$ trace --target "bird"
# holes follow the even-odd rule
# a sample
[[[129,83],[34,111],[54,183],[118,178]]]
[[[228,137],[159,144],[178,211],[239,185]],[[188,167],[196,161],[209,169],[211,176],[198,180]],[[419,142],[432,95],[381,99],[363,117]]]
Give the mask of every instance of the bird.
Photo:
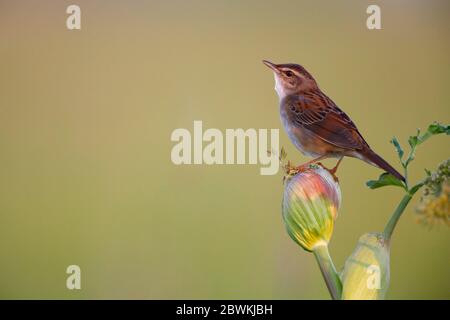
[[[301,153],[314,159],[295,168],[299,171],[304,170],[312,164],[317,163],[321,160],[331,158],[337,158],[338,160],[334,168],[329,171],[334,175],[344,157],[353,157],[386,171],[398,179],[404,181],[406,180],[401,174],[379,155],[373,151],[348,115],[337,106],[319,87],[313,76],[301,65],[292,63],[276,64],[264,59],[263,63],[273,71],[275,80],[275,90],[279,98],[281,122],[290,140]]]

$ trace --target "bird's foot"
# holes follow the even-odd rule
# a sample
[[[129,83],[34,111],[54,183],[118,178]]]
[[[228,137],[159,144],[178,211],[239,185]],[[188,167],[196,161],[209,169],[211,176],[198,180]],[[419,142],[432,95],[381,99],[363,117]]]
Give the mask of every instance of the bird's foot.
[[[307,163],[297,166],[293,166],[289,160],[285,166],[284,165],[285,173],[285,174],[283,178],[283,182],[289,179],[299,173],[307,171],[311,169],[317,169],[319,166],[328,171],[336,182],[339,182],[339,180],[335,173],[336,173],[338,165],[331,169],[328,168],[320,162],[311,163]]]
[[[308,163],[297,166],[293,166],[289,160],[285,166],[284,165],[285,173],[285,174],[283,178],[283,182],[289,179],[299,173],[304,172],[313,168],[317,168],[317,164],[312,163]]]
[[[333,167],[335,168],[330,169],[324,166],[321,162],[317,162],[316,164],[320,166],[324,169],[328,171],[332,176],[336,182],[339,182],[339,180],[335,173],[336,173],[338,166]]]
[[[301,165],[297,166],[293,166],[289,160],[288,162],[284,167],[286,174],[291,176],[296,174],[300,172],[303,172],[309,169],[309,164]]]
[[[288,160],[286,165],[283,166],[285,173],[285,174],[283,177],[283,183],[287,181],[285,180],[288,180],[299,172],[296,167],[291,164],[290,160]]]

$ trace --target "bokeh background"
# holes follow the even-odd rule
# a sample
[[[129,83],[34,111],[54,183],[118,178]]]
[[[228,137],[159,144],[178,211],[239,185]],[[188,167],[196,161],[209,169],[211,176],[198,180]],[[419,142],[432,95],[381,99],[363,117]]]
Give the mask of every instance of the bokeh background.
[[[301,250],[286,234],[281,217],[282,175],[261,176],[257,165],[175,166],[170,159],[170,133],[178,127],[192,130],[193,120],[203,120],[205,128],[281,128],[272,75],[260,59],[301,63],[316,77],[323,90],[351,116],[373,148],[399,168],[390,140],[395,134],[406,144],[406,137],[435,120],[450,122],[450,3],[446,1],[224,1],[86,1],[0,1],[0,298],[46,298],[231,299],[329,299],[328,293],[312,255]],[[445,226],[428,228],[415,223],[416,197],[399,223],[392,244],[390,299],[450,299],[450,230]],[[364,184],[381,172],[355,159],[344,160],[339,173],[344,199],[329,250],[340,268],[361,234],[371,231],[381,231],[402,195],[401,189],[387,188],[371,191]],[[450,156],[448,138],[437,136],[420,148],[411,169],[413,181],[423,176],[423,168],[432,168]],[[66,6],[76,2],[82,9],[82,31],[66,30]],[[72,263],[82,267],[82,290],[66,290],[66,267]],[[366,26],[368,4],[379,4],[382,11],[382,30],[369,31]],[[280,130],[281,142],[293,162],[305,161]]]

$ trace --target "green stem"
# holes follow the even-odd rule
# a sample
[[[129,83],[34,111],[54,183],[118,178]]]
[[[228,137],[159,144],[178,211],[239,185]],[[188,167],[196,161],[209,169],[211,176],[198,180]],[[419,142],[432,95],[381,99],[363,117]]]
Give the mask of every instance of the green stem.
[[[407,167],[404,166],[404,171],[405,185],[407,191],[409,187],[408,176],[408,172]]]
[[[333,262],[329,254],[328,247],[326,244],[316,246],[313,250],[314,255],[317,261],[325,281],[328,289],[333,300],[338,300],[341,298],[342,290],[342,284]]]
[[[386,226],[384,230],[384,235],[388,242],[390,240],[393,232],[402,214],[410,201],[416,192],[423,186],[423,182],[420,182],[410,189],[407,193],[403,198],[398,206],[392,215]]]
[[[390,239],[397,223],[405,209],[412,197],[411,193],[407,193],[403,198],[388,222],[384,230],[384,235],[388,242]]]

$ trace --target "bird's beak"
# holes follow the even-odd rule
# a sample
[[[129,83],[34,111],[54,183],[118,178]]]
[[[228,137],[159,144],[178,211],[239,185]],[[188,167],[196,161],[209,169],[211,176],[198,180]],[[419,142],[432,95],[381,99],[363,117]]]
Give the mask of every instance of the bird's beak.
[[[267,60],[262,60],[262,61],[265,65],[271,69],[276,73],[279,73],[280,72],[277,65]]]

